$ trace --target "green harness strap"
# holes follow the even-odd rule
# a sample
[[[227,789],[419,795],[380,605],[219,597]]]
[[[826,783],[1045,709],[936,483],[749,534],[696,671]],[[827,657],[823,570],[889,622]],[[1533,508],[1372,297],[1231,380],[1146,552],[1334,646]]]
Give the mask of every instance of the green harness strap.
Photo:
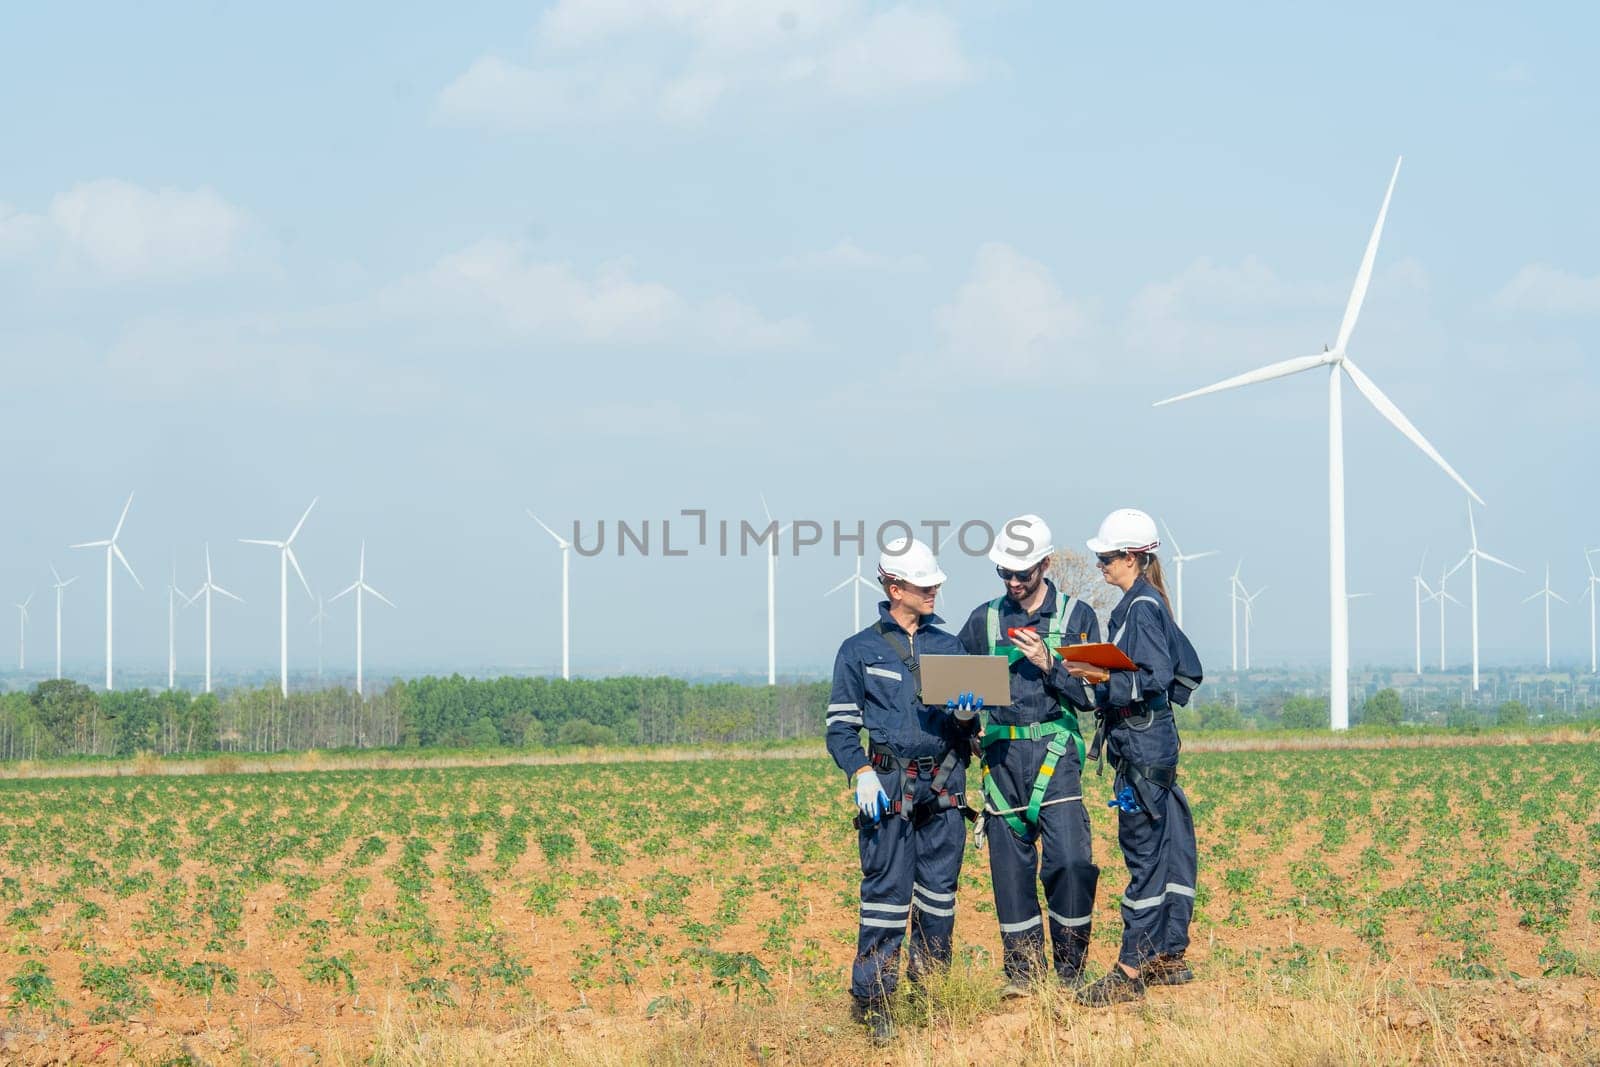
[[[1015,834],[1025,836],[1029,826],[1036,826],[1047,789],[1060,759],[1068,752],[1062,735],[1070,736],[1077,750],[1080,766],[1084,764],[1086,747],[1074,710],[1063,700],[1059,702],[1063,715],[1061,719],[1024,726],[1010,726],[990,723],[985,726],[979,746],[986,752],[992,743],[1014,740],[1047,740],[1046,756],[1034,781],[1025,813],[1022,817],[1010,810],[1013,806],[1003,794],[984,761],[981,768],[984,794],[1002,816]],[[1052,650],[1062,642],[1066,624],[1076,600],[1057,591],[1055,615],[1044,639]],[[1004,598],[997,598],[988,604],[987,625],[990,655],[999,654],[1000,610]],[[1007,652],[1009,664],[1015,664],[1022,656],[1021,650],[1012,645]]]

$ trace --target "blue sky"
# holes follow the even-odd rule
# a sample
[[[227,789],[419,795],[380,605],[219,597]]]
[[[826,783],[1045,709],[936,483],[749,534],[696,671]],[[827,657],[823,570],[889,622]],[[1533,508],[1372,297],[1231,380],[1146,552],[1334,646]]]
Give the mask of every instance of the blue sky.
[[[1135,10],[1020,3],[868,3],[855,0],[565,0],[547,5],[477,5],[446,17],[422,6],[167,5],[80,13],[45,7],[0,14],[0,224],[0,445],[8,488],[0,531],[0,601],[35,594],[29,661],[49,657],[49,563],[84,578],[67,593],[66,656],[90,675],[101,656],[103,585],[97,559],[66,544],[107,536],[128,491],[137,491],[123,544],[148,589],[117,588],[118,660],[153,664],[165,659],[164,577],[176,553],[180,585],[193,587],[209,539],[220,582],[248,599],[217,614],[218,659],[270,667],[276,656],[275,561],[237,537],[281,537],[315,495],[300,557],[321,592],[348,585],[365,536],[371,581],[401,606],[368,613],[368,663],[394,669],[555,666],[559,652],[558,557],[525,508],[553,522],[656,518],[701,506],[720,518],[759,517],[762,490],[783,519],[987,518],[1037,510],[1078,545],[1109,508],[1133,503],[1164,516],[1187,548],[1224,551],[1189,571],[1190,630],[1215,663],[1227,647],[1226,578],[1236,558],[1258,586],[1259,660],[1313,662],[1326,648],[1326,401],[1320,374],[1154,410],[1152,400],[1330,343],[1395,156],[1406,155],[1352,355],[1490,503],[1478,520],[1484,547],[1552,580],[1574,602],[1600,522],[1593,495],[1600,228],[1591,193],[1599,96],[1587,47],[1598,21],[1588,8],[1421,5],[1267,11],[1244,5]],[[761,559],[575,560],[574,665],[578,670],[764,668],[765,566]],[[1410,574],[1460,557],[1466,538],[1462,493],[1348,387],[1345,391],[1351,589],[1379,594],[1353,611],[1354,660],[1405,663],[1411,646]],[[824,670],[848,623],[849,605],[820,597],[851,565],[813,551],[779,564],[780,670]],[[1485,661],[1523,662],[1542,646],[1535,577],[1484,573]],[[995,593],[984,561],[950,565],[950,617]],[[1557,658],[1587,658],[1587,610],[1555,605]],[[293,603],[292,658],[308,666],[310,605]],[[348,609],[328,627],[329,660],[351,657]],[[181,660],[195,662],[198,622],[186,619]],[[1459,663],[1466,615],[1453,614],[1451,650]]]

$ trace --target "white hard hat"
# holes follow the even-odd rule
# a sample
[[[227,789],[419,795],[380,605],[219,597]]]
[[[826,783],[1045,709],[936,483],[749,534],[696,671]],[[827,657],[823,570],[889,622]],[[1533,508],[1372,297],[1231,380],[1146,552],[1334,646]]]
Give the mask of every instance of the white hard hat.
[[[1119,551],[1153,552],[1160,544],[1155,522],[1146,512],[1132,508],[1122,508],[1112,512],[1102,521],[1097,536],[1086,541],[1089,549],[1097,555]]]
[[[1007,521],[1001,528],[988,554],[989,559],[998,566],[1015,571],[1027,570],[1054,553],[1051,531],[1042,518],[1033,514],[1026,514]]]
[[[911,584],[923,587],[942,585],[947,579],[930,548],[921,541],[902,537],[889,542],[880,556],[879,563],[879,576],[904,580]]]

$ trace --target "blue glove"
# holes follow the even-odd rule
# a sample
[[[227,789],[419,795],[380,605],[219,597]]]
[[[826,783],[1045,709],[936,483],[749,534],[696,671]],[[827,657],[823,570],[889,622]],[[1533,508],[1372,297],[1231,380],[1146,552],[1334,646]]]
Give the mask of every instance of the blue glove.
[[[1138,813],[1143,810],[1140,806],[1135,792],[1131,785],[1124,784],[1116,794],[1115,799],[1107,802],[1107,806],[1118,808],[1123,812],[1130,813]]]
[[[958,699],[947,702],[946,709],[952,713],[957,721],[963,723],[970,722],[978,711],[983,708],[983,700],[970,692],[960,694]]]
[[[868,768],[857,775],[855,788],[856,794],[856,803],[863,816],[875,823],[879,822],[883,815],[890,811],[890,800],[882,788],[881,783],[875,771]]]

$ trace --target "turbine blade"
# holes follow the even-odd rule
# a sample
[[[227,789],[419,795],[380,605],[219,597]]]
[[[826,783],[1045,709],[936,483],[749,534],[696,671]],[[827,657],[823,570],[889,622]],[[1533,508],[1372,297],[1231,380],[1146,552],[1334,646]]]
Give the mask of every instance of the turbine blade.
[[[378,591],[370,586],[362,582],[362,588],[369,594],[386,604],[392,607],[397,607],[394,603]]]
[[[864,577],[856,576],[856,580],[858,580],[862,586],[876,593],[881,593],[882,589],[881,585],[873,583]]]
[[[1507,562],[1480,550],[1477,554],[1479,558],[1514,571],[1518,573],[1525,573],[1522,569]]]
[[[361,583],[355,582],[329,599],[329,603],[335,601],[355,591]]]
[[[1369,285],[1376,253],[1402,160],[1398,157],[1376,222],[1370,237],[1342,320],[1334,350],[1342,355],[1358,318]]]
[[[1567,603],[1566,599],[1558,593],[1554,592],[1553,590],[1549,590],[1549,595],[1555,599],[1564,603]]]
[[[562,549],[570,548],[570,542],[563,538],[534,514],[530,509],[526,509],[528,515],[553,538]]]
[[[769,523],[772,523],[772,516],[763,492],[760,497],[764,513]]]
[[[130,492],[130,495],[126,502],[110,540],[114,542],[118,537],[123,526],[133,498],[133,493]]]
[[[1209,550],[1184,557],[1185,560],[1188,561],[1215,556],[1220,554],[1219,550]]]
[[[1469,532],[1471,536],[1471,545],[1475,551],[1477,544],[1475,526],[1475,518],[1470,501],[1468,506],[1469,528]]]
[[[827,596],[844,589],[853,584],[857,576],[853,574],[851,575],[828,590],[823,596]]]
[[[285,547],[285,543],[273,540],[251,539],[237,539],[242,543],[257,544],[282,549]]]
[[[106,540],[101,540],[92,542],[74,544],[67,546],[70,548],[92,548],[105,547],[110,545],[112,541]]]
[[[1462,602],[1447,592],[1440,594],[1443,595],[1445,599],[1460,606]]]
[[[115,556],[119,560],[140,589],[143,589],[142,583],[134,571],[129,562],[119,547],[114,542],[110,547]]]
[[[64,588],[71,585],[78,579],[78,575],[73,577],[68,579],[61,583],[61,587]]]
[[[1313,356],[1296,357],[1271,364],[1224,380],[1211,385],[1156,402],[1153,406],[1157,407],[1208,394],[1288,376],[1325,365],[1333,360],[1329,353],[1321,353]]]
[[[244,599],[216,585],[211,586],[212,591],[216,593],[234,600],[240,603],[244,603]]]
[[[286,543],[283,550],[299,579],[309,598],[315,599],[315,595],[311,590],[309,585],[291,548]]]
[[[1523,604],[1539,598],[1544,595],[1544,591],[1540,590],[1523,599]]]
[[[1181,548],[1177,543],[1163,517],[1162,522],[1162,528],[1167,536],[1167,542],[1172,548],[1175,557],[1182,557]]]
[[[56,585],[61,585],[62,583],[61,578],[51,562],[50,569]]]
[[[292,542],[299,532],[312,510],[315,506],[319,498],[314,498],[295,526],[293,530],[285,542],[287,544]]]
[[[1343,368],[1357,388],[1380,413],[1405,436],[1437,464],[1475,500],[1481,505],[1484,501],[1447,462],[1388,397],[1351,360],[1343,361]]]

